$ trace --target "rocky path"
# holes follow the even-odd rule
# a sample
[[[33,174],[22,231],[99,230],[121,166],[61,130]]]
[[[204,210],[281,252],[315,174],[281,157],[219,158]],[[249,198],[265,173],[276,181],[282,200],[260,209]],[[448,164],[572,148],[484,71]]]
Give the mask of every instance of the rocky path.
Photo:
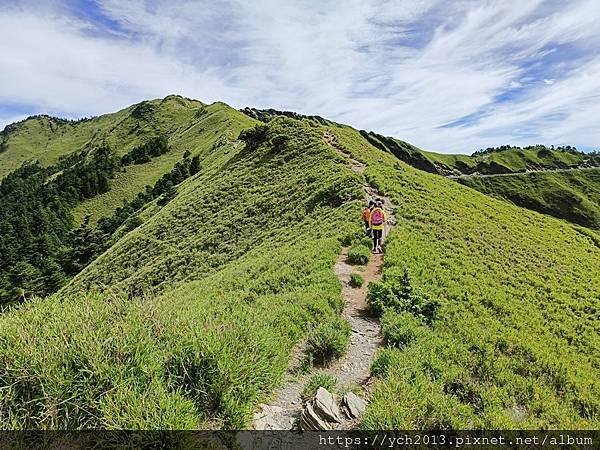
[[[337,391],[360,390],[368,397],[368,384],[371,364],[377,349],[382,343],[379,321],[370,317],[367,312],[367,284],[380,279],[383,265],[383,254],[373,254],[365,266],[352,266],[347,261],[348,247],[344,247],[334,267],[334,271],[340,281],[345,305],[342,315],[350,323],[352,330],[350,345],[345,355],[323,370],[337,378]],[[302,358],[302,348],[298,347],[285,379],[283,386],[275,392],[272,401],[267,404],[260,405],[260,410],[254,415],[252,428],[262,430],[287,430],[298,429],[301,414],[304,406],[300,394],[311,374],[298,375],[297,369]],[[366,165],[351,158],[349,154],[339,147],[334,135],[325,132],[323,140],[348,160],[353,170],[357,172],[363,172]],[[389,198],[380,196],[374,188],[364,185],[365,195],[369,198],[381,198],[388,213],[388,223],[384,237],[395,224],[393,213],[393,204]],[[342,414],[340,423],[329,425],[337,429],[351,429],[357,424],[357,420],[349,418]],[[365,281],[361,288],[353,288],[350,284],[350,275],[355,272],[359,272]]]
[[[357,270],[356,266],[349,265],[345,260],[349,248],[344,248],[334,268],[335,272],[342,284],[342,294],[345,301],[345,306],[342,315],[350,324],[352,331],[350,345],[345,355],[325,370],[337,379],[337,389],[342,391],[351,390],[356,391],[358,387],[364,394],[368,394],[368,383],[370,376],[370,369],[377,348],[382,345],[382,339],[379,321],[368,315],[366,298],[368,282],[380,280],[383,263],[383,254],[374,254],[363,270]],[[352,288],[349,283],[352,272],[359,272],[365,281],[361,288]],[[334,427],[338,429],[352,429],[356,422],[342,415],[342,422]]]

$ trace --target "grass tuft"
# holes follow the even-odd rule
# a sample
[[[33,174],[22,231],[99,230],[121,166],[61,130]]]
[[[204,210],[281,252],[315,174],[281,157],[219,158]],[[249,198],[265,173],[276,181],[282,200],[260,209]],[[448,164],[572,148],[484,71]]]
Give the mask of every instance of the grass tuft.
[[[399,275],[393,272],[386,273],[383,281],[379,282],[370,283],[367,298],[367,303],[372,314],[376,316],[381,316],[388,310],[399,312],[408,312],[430,324],[438,318],[441,304],[438,300],[432,298],[427,294],[413,287],[409,273],[406,269]]]
[[[341,356],[345,353],[350,342],[351,329],[350,325],[345,319],[338,317],[333,317],[325,321],[320,323],[310,331],[307,340],[307,347],[306,352],[313,362],[319,365],[324,365]]]
[[[369,248],[361,244],[352,246],[348,253],[347,259],[348,263],[355,265],[364,265],[368,263],[370,256],[371,252],[370,252]]]
[[[308,400],[315,396],[317,391],[320,386],[331,392],[332,394],[337,384],[337,380],[334,376],[322,371],[319,371],[312,375],[305,385],[301,393],[301,398],[304,402]]]
[[[360,274],[356,273],[352,273],[350,277],[350,286],[357,288],[358,288],[362,287],[364,283],[364,279]]]
[[[424,334],[426,327],[421,321],[412,314],[407,312],[403,312],[399,313],[393,310],[388,309],[384,313],[381,319],[381,325],[383,337],[386,344],[392,347],[396,347],[402,349],[415,341]]]

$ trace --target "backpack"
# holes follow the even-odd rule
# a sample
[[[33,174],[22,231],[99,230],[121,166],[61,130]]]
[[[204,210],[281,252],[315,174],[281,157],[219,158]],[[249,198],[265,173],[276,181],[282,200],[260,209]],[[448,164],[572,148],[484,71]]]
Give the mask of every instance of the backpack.
[[[370,216],[371,212],[371,211],[368,207],[364,209],[362,216],[364,221],[369,221]]]
[[[371,216],[371,224],[374,225],[382,225],[384,222],[384,216],[383,211],[379,208],[377,208],[372,211]]]

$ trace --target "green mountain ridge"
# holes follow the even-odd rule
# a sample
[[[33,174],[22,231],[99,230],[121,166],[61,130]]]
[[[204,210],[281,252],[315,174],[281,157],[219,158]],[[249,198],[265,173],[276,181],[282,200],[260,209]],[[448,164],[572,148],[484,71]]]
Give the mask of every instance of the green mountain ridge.
[[[449,154],[437,153],[423,150],[401,140],[362,130],[361,133],[373,146],[390,152],[403,161],[421,170],[446,176],[508,174],[532,171],[549,171],[559,169],[574,169],[600,167],[600,156],[596,153],[582,153],[571,147],[556,149],[540,145],[522,148],[508,146],[476,152],[471,155]]]
[[[247,428],[254,411],[283,379],[293,348],[315,326],[335,323],[342,309],[341,287],[332,269],[342,247],[362,245],[360,217],[366,183],[394,200],[397,223],[386,244],[383,281],[369,287],[369,300],[383,305],[384,345],[370,370],[375,380],[371,401],[361,426],[366,429],[521,429],[525,428],[596,429],[600,421],[600,343],[597,316],[600,291],[600,234],[496,199],[447,178],[412,167],[398,156],[403,151],[417,152],[418,148],[318,118],[271,113],[253,117],[220,103],[209,105],[177,97],[145,102],[74,126],[73,137],[66,132],[48,139],[43,151],[28,150],[26,132],[12,134],[0,159],[17,167],[34,152],[49,167],[70,153],[106,143],[118,159],[159,135],[168,137],[169,151],[140,164],[118,165],[107,190],[87,198],[70,209],[78,224],[88,212],[96,214],[84,236],[90,236],[124,199],[129,202],[187,158],[198,157],[200,169],[172,179],[181,181],[124,207],[113,233],[104,237],[102,251],[57,293],[43,299],[33,298],[0,314],[0,428],[111,428],[144,429]],[[367,166],[364,173],[354,173],[348,160],[323,141],[325,133],[333,134],[345,154]],[[434,315],[423,317],[413,300],[428,297],[437,305]],[[408,289],[422,296],[403,296]]]
[[[140,144],[148,133],[158,134],[172,132],[174,123],[181,124],[191,119],[198,109],[205,105],[198,101],[173,95],[165,98],[146,101],[131,106],[117,112],[88,119],[72,121],[44,115],[31,117],[15,124],[8,125],[2,132],[2,142],[3,150],[0,154],[0,178],[18,167],[27,160],[37,159],[44,165],[56,164],[60,158],[76,151],[94,147],[103,142],[114,146],[119,156],[125,153],[135,146]]]
[[[448,177],[486,194],[508,201],[519,206],[595,229],[600,229],[600,200],[597,194],[598,182],[596,169],[600,172],[600,156],[596,153],[582,153],[571,147],[553,149],[540,145],[521,148],[506,146],[497,149],[493,148],[476,152],[472,155],[445,154],[426,151],[399,139],[361,130],[361,135],[374,147],[392,154],[406,163],[418,169]],[[278,116],[312,120],[325,124],[333,124],[319,116],[308,116],[288,111],[264,110],[245,108],[239,111],[253,118],[267,122]],[[501,178],[506,175],[512,178]]]

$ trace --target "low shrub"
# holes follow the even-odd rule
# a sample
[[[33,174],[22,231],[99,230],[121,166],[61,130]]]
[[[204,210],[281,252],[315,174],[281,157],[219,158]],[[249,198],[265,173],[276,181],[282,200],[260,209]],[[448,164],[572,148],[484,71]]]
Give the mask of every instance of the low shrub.
[[[352,233],[348,233],[342,237],[340,241],[343,247],[351,245],[353,239],[353,235]]]
[[[124,222],[124,230],[127,232],[131,231],[137,228],[143,224],[144,222],[142,218],[138,215],[134,215]]]
[[[337,380],[334,376],[324,372],[320,371],[310,377],[310,378],[303,389],[301,393],[301,399],[304,401],[308,400],[316,395],[316,393],[319,387],[322,387],[330,392],[334,391],[337,381]]]
[[[360,274],[356,273],[352,273],[350,277],[350,286],[357,288],[358,288],[362,287],[364,283],[364,279]]]
[[[355,245],[349,250],[347,259],[350,264],[357,265],[365,265],[369,261],[370,253],[369,248],[361,244],[359,245]]]
[[[357,227],[350,232],[344,234],[341,240],[342,245],[346,247],[352,245],[357,246],[362,245],[368,248],[372,247],[372,239],[365,235],[365,231],[361,224],[360,228]]]
[[[356,224],[352,224],[354,225],[342,236],[340,240],[341,244],[345,247],[350,246],[355,243],[361,240],[364,236],[364,230],[361,226],[360,229]]]
[[[240,132],[238,139],[244,141],[249,149],[255,149],[259,147],[262,143],[266,141],[269,135],[269,129],[268,125],[263,124],[259,124],[249,129],[245,129]]]
[[[385,276],[383,281],[379,282],[370,283],[367,298],[369,309],[374,316],[381,316],[387,309],[391,309],[397,312],[408,312],[419,318],[423,319],[429,325],[433,323],[438,317],[441,304],[437,299],[432,299],[425,293],[413,288],[408,270],[404,270],[400,276],[394,274]]]
[[[363,233],[357,243],[359,243],[366,247],[367,248],[371,248],[373,244],[373,240],[371,237],[365,236]]]
[[[387,283],[378,281],[379,282],[371,282],[368,287],[367,302],[370,313],[374,316],[377,317],[381,316],[387,308],[394,304],[395,300],[395,295],[391,287]]]
[[[289,141],[289,136],[282,134],[277,134],[271,138],[271,143],[273,147],[274,150],[278,152],[284,150],[286,147]]]
[[[321,189],[315,190],[309,201],[310,207],[309,205],[308,211],[318,205],[326,205],[335,208],[337,208],[348,202],[362,200],[362,194],[360,190],[356,188],[356,176],[352,175],[348,175],[337,178],[327,186],[325,186]]]
[[[381,321],[382,334],[387,345],[401,349],[407,346],[424,333],[424,326],[418,318],[407,312],[403,312],[399,313],[393,310],[387,309],[383,315]]]
[[[307,341],[307,353],[314,363],[321,365],[327,364],[332,360],[339,357],[344,354],[350,342],[351,328],[348,322],[344,319],[340,317],[334,317],[326,322],[320,323],[310,331]]]

